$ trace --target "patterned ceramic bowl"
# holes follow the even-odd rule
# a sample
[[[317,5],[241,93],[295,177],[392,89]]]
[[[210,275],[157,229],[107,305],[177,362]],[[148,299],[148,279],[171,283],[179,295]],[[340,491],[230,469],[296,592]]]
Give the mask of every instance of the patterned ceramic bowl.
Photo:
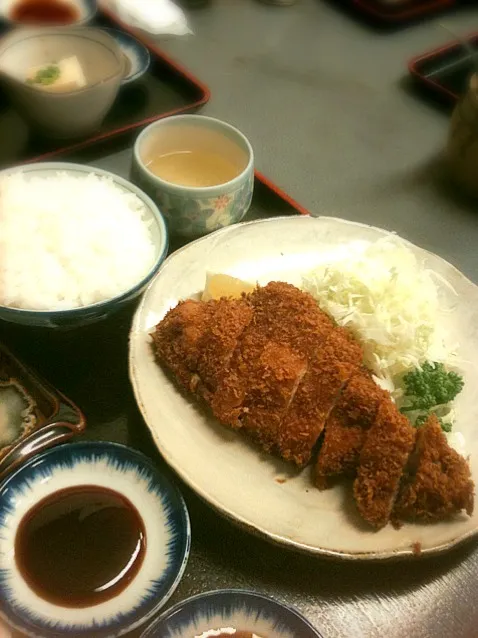
[[[37,177],[50,177],[60,173],[65,173],[71,176],[81,177],[91,174],[109,178],[127,194],[134,194],[144,203],[144,221],[148,224],[155,249],[156,260],[147,275],[133,287],[114,297],[90,305],[55,311],[31,310],[0,305],[0,320],[23,325],[52,328],[72,329],[102,320],[119,310],[139,296],[144,291],[164,260],[168,252],[169,240],[166,224],[161,213],[149,197],[128,181],[108,171],[85,165],[62,162],[42,162],[29,165],[0,170],[0,178],[18,172],[22,172],[27,180]]]
[[[142,634],[141,638],[211,638],[228,636],[246,638],[253,636],[257,638],[321,638],[321,636],[306,619],[293,609],[285,606],[270,598],[253,592],[231,589],[200,594],[180,603],[169,610],[156,621]]]
[[[190,547],[190,525],[186,506],[180,494],[165,476],[144,456],[136,451],[117,444],[88,442],[63,445],[38,455],[10,476],[0,487],[0,614],[8,624],[28,635],[49,638],[67,636],[78,638],[111,638],[123,635],[142,624],[163,606],[175,590],[185,569]],[[103,548],[101,556],[111,556],[117,551],[119,539],[124,538],[124,527],[118,523],[118,504],[107,506],[92,499],[80,510],[65,509],[68,517],[73,517],[81,532],[65,547],[47,547],[51,538],[70,538],[71,533],[63,527],[57,535],[51,523],[59,501],[48,504],[53,499],[64,496],[67,490],[76,494],[88,490],[92,493],[105,492],[126,503],[141,521],[143,543],[142,558],[133,573],[128,571],[139,550],[126,555],[125,562],[117,565],[118,574],[112,578],[100,559],[94,562],[96,588],[92,591],[101,593],[94,603],[72,606],[72,590],[79,591],[93,546]],[[46,517],[31,536],[43,553],[53,552],[60,571],[61,582],[65,579],[63,564],[70,554],[75,556],[71,573],[82,573],[82,579],[73,578],[68,587],[60,592],[69,605],[58,602],[58,593],[46,595],[35,586],[31,567],[39,564],[38,553],[25,566],[25,556],[30,550],[17,553],[25,522],[30,520],[40,501]],[[125,587],[114,589],[109,597],[101,594],[123,578]],[[116,530],[105,537],[100,535],[112,527]],[[90,527],[83,527],[89,517]],[[53,563],[47,562],[49,574]],[[58,580],[52,585],[58,589]]]
[[[231,125],[209,117],[194,115],[183,115],[163,119],[150,125],[137,138],[134,149],[131,179],[157,203],[167,220],[170,234],[193,239],[242,220],[251,205],[254,181],[254,161],[252,147],[244,135]],[[193,161],[182,162],[184,156],[189,156]],[[156,163],[158,159],[162,162],[160,168]]]
[[[125,59],[125,66],[123,78],[121,82],[122,86],[128,85],[138,80],[148,71],[151,61],[150,53],[146,46],[133,36],[126,32],[117,29],[107,28],[101,29],[114,38],[121,50]]]

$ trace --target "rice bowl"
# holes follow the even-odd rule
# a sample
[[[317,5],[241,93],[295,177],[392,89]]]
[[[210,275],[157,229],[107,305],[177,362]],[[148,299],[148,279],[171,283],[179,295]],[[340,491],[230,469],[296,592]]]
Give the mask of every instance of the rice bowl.
[[[0,319],[26,325],[64,327],[90,323],[106,316],[140,294],[165,258],[168,248],[168,234],[162,215],[155,205],[142,191],[126,180],[107,171],[77,164],[61,163],[41,163],[0,171],[0,241],[3,258],[0,268]]]

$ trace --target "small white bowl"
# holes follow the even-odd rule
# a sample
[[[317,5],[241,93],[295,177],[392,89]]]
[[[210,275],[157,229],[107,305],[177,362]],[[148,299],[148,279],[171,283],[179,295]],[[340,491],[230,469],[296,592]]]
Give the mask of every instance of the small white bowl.
[[[79,17],[67,25],[70,26],[76,26],[85,25],[91,22],[94,18],[97,12],[97,4],[96,0],[62,0],[62,2],[73,7],[76,11]],[[0,19],[1,19],[15,26],[25,25],[25,23],[15,20],[11,17],[15,6],[20,4],[26,0],[2,0],[0,11]],[[52,25],[38,24],[35,26],[50,26]],[[29,24],[28,26],[33,26]]]

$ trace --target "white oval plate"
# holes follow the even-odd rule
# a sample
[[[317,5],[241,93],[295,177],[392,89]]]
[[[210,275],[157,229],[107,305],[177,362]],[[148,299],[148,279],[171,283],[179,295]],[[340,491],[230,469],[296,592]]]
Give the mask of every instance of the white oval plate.
[[[148,336],[154,326],[179,300],[196,295],[204,288],[207,272],[223,273],[264,284],[274,279],[300,285],[302,275],[315,265],[340,251],[351,242],[371,242],[388,233],[380,229],[333,218],[289,217],[241,224],[224,229],[188,245],[166,260],[145,294],[134,319],[130,340],[130,374],[138,405],[162,455],[188,485],[210,504],[226,516],[275,542],[313,553],[353,559],[370,558],[388,558],[414,554],[419,542],[422,554],[441,551],[478,532],[478,506],[472,518],[464,516],[451,521],[428,526],[411,524],[396,530],[390,525],[378,532],[370,531],[359,519],[352,500],[350,486],[341,485],[322,493],[313,486],[311,467],[298,473],[286,463],[262,453],[239,434],[228,430],[219,424],[191,399],[185,396],[155,362]],[[442,285],[445,301],[456,305],[456,310],[448,318],[449,328],[461,345],[461,351],[469,362],[478,362],[478,288],[454,267],[439,257],[410,244],[410,248],[431,267],[448,280],[457,292],[457,297]],[[454,428],[464,433],[475,482],[478,484],[478,393],[475,364],[464,364],[465,387],[457,403],[457,422]]]

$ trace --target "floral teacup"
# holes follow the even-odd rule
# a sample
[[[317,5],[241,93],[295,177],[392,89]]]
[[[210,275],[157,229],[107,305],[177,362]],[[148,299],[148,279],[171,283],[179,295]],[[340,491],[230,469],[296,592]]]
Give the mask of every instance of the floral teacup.
[[[210,117],[191,115],[170,117],[153,123],[138,136],[134,148],[131,179],[154,200],[167,220],[170,233],[188,239],[192,239],[241,221],[251,205],[254,182],[253,150],[245,136],[231,125]],[[202,186],[181,184],[180,168],[174,167],[178,180],[168,180],[153,172],[155,157],[170,158],[172,163],[177,155],[194,152],[198,158],[198,177],[205,167],[200,162],[202,152],[224,159],[231,170],[230,179],[214,185]],[[172,166],[166,166],[168,176],[172,174]]]

